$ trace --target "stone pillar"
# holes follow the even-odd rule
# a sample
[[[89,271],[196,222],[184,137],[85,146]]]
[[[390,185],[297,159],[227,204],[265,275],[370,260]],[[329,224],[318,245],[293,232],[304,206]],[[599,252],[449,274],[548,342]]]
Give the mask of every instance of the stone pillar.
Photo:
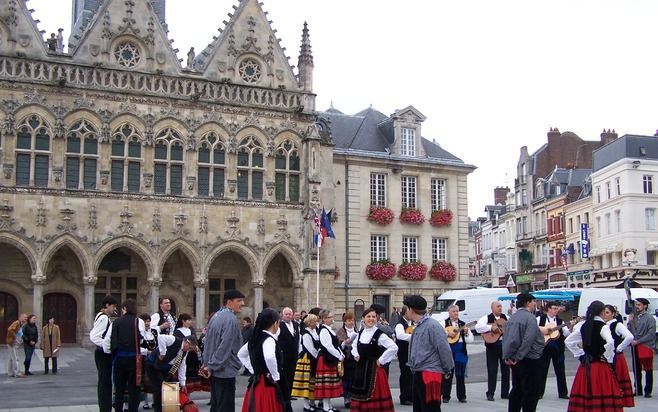
[[[43,312],[43,288],[46,282],[45,278],[41,277],[37,278],[33,278],[33,300],[32,313],[36,315],[37,321],[38,330],[41,331],[41,327],[43,323],[43,318],[42,320]]]
[[[95,315],[95,310],[94,303],[96,278],[89,277],[85,277],[83,281],[84,292],[83,313],[83,329],[81,339],[81,344],[85,347],[93,347],[93,344],[89,338],[89,333],[93,327],[93,323]]]
[[[196,309],[196,318],[195,322],[197,330],[201,330],[206,325],[208,313],[207,309],[206,300],[206,289],[207,283],[203,280],[195,280],[194,285],[195,289],[196,303],[195,311]]]
[[[309,310],[304,305],[304,301],[303,276],[302,276],[293,281],[293,310],[298,311],[305,310]]]
[[[149,289],[148,308],[150,314],[156,313],[159,309],[158,300],[159,302],[159,291],[162,281],[158,279],[156,280],[148,280]]]
[[[251,283],[254,290],[254,309],[253,318],[254,320],[263,309],[263,288],[264,282],[262,281]]]

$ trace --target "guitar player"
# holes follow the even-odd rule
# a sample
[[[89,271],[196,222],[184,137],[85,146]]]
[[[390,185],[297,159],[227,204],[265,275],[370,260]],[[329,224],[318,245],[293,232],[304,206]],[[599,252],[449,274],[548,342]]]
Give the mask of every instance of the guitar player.
[[[558,393],[559,398],[564,399],[569,399],[565,373],[565,339],[571,332],[568,325],[558,316],[559,306],[556,302],[550,301],[544,305],[544,312],[536,318],[538,325],[544,334],[549,334],[557,326],[559,333],[559,337],[548,341],[544,348],[541,359],[543,370],[541,375],[542,379],[539,389],[539,399],[543,397],[549,369],[551,361],[552,361],[555,374],[557,379]],[[549,329],[541,329],[547,327],[548,324]]]
[[[509,395],[510,377],[510,370],[509,366],[505,364],[502,355],[502,335],[495,343],[485,343],[488,381],[488,388],[486,395],[488,401],[493,401],[497,383],[498,368],[500,364],[501,374],[501,399],[508,399]],[[492,312],[479,319],[476,325],[476,332],[481,334],[501,331],[498,325],[501,321],[506,321],[507,317],[502,313],[503,307],[501,301],[494,301],[491,305]]]
[[[453,358],[455,365],[454,373],[448,378],[444,378],[442,385],[442,398],[444,403],[448,403],[451,397],[452,384],[453,376],[456,377],[456,387],[457,397],[460,403],[466,403],[466,397],[465,376],[468,359],[466,344],[473,343],[474,339],[470,330],[463,321],[459,320],[459,308],[456,304],[449,307],[449,316],[445,321],[444,325],[448,331],[449,326],[452,330],[448,335],[449,339],[459,335],[459,339],[454,343],[450,343]]]

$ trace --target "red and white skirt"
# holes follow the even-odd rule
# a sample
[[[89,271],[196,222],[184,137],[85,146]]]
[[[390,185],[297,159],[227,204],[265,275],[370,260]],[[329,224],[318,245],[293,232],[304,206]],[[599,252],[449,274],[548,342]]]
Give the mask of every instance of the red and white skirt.
[[[377,366],[375,377],[374,389],[370,399],[366,401],[351,400],[351,406],[350,411],[361,412],[394,412],[394,406],[390,389],[388,382],[388,377],[383,367]]]
[[[337,398],[342,396],[342,379],[338,376],[337,365],[328,363],[323,355],[320,355],[318,359],[315,378],[315,394],[314,392],[315,399],[324,399]]]
[[[625,357],[623,353],[616,353],[614,358],[615,374],[620,388],[622,392],[622,402],[624,407],[634,407],[635,405],[634,401],[633,390],[628,367]]]
[[[580,365],[573,382],[569,399],[568,412],[588,412],[592,411],[599,412],[622,412],[623,408],[621,390],[610,365],[604,362],[598,361],[590,363],[590,384],[588,385],[585,366]]]
[[[249,412],[251,402],[253,402],[253,411],[259,412],[262,411],[283,412],[283,406],[279,401],[276,394],[276,387],[271,385],[266,385],[265,378],[262,374],[258,379],[258,381],[253,388],[253,396],[251,393],[251,388],[247,388],[243,402],[242,408],[242,412]]]

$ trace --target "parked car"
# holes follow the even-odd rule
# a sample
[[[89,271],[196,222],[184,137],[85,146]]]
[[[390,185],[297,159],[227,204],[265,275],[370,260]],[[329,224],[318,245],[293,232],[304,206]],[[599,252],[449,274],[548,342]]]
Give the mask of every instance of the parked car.
[[[466,323],[479,320],[483,316],[491,313],[491,303],[497,300],[499,296],[510,293],[507,288],[472,288],[474,289],[451,290],[444,293],[436,299],[433,309],[432,317],[442,322],[449,316],[448,310],[451,305],[457,305],[459,308],[459,318]]]

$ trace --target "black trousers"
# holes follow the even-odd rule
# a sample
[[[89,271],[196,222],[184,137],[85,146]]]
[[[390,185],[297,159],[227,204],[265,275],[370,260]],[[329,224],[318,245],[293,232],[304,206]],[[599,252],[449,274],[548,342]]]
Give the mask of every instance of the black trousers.
[[[211,405],[210,412],[235,412],[235,402],[236,382],[235,378],[218,378],[213,376],[211,379]]]
[[[557,383],[559,396],[568,396],[568,389],[565,374],[565,359],[564,348],[558,345],[549,343],[544,349],[541,359],[542,367],[542,371],[541,382],[539,386],[539,396],[543,397],[545,390],[546,383],[551,361],[552,361]]]
[[[648,394],[652,394],[653,382],[653,370],[645,371],[646,380],[644,390],[644,392],[642,386],[642,369],[639,362],[637,351],[637,347],[633,347],[632,354],[635,367],[635,387],[636,395],[641,396],[645,393]]]
[[[123,412],[124,395],[127,391],[128,397],[128,412],[137,412],[140,403],[139,396],[140,392],[139,388],[136,384],[136,363],[135,356],[127,356],[125,357],[115,357],[113,365],[114,373],[115,399],[115,404],[114,406],[115,412]]]
[[[502,342],[491,345],[486,345],[486,359],[488,379],[488,387],[487,394],[492,396],[495,394],[497,383],[498,371],[499,365],[501,372],[501,397],[507,398],[509,393],[509,383],[510,371],[509,366],[505,364],[502,358]]]
[[[455,363],[455,370],[447,380],[444,375],[442,383],[442,399],[445,401],[451,399],[451,394],[453,378],[456,380],[456,392],[458,400],[466,400],[465,374],[466,364],[460,363]]]
[[[106,354],[101,350],[96,350],[94,353],[94,358],[96,366],[98,378],[97,389],[97,393],[99,409],[100,412],[110,412],[112,409],[112,357],[110,354]]]
[[[162,385],[165,379],[166,372],[164,372],[158,369],[151,364],[147,362],[145,369],[147,375],[153,389],[153,407],[155,412],[162,412]]]
[[[412,402],[412,374],[410,369],[407,365],[407,359],[401,358],[403,359],[399,359],[400,377],[399,375],[400,398],[401,402],[405,401]]]
[[[413,407],[413,412],[441,412],[441,400],[429,403],[426,403],[425,398],[425,385],[424,385],[421,372],[413,373],[412,386],[413,384],[413,393],[412,397]]]
[[[508,412],[535,412],[539,398],[540,384],[542,380],[542,363],[541,358],[537,359],[524,359],[520,361],[515,365],[511,367],[512,377],[512,389],[509,394]]]
[[[52,363],[52,370],[53,374],[57,374],[57,357],[45,357],[44,359],[44,363],[45,373],[47,374],[49,371],[49,365],[51,361]]]

